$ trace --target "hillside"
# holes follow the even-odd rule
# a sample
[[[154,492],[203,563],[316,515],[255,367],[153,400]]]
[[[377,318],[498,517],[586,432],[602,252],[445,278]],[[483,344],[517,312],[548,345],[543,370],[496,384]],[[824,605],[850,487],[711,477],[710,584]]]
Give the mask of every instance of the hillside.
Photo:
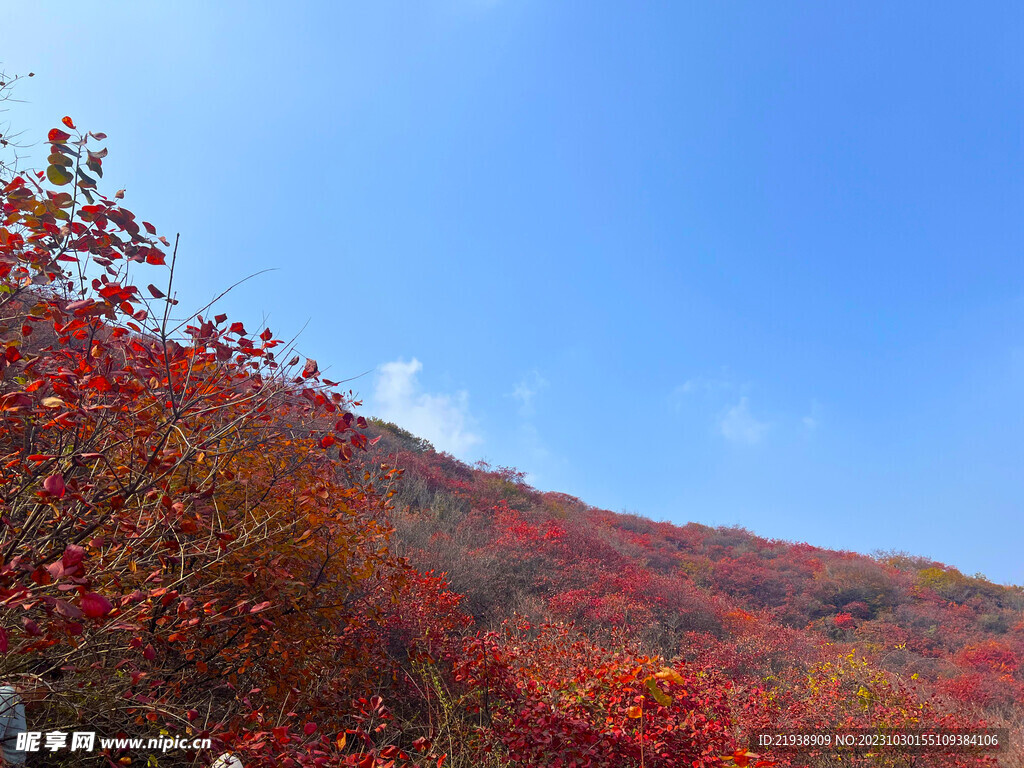
[[[30,766],[207,766],[228,752],[244,766],[356,766],[360,768],[595,768],[705,766],[1022,766],[1024,593],[907,556],[878,559],[761,539],[742,530],[670,525],[596,509],[570,496],[534,491],[515,470],[465,465],[398,427],[356,416],[359,403],[266,327],[254,329],[204,309],[180,319],[172,286],[177,250],[158,230],[97,189],[105,151],[69,117],[50,132],[47,170],[0,177],[0,629],[0,678],[24,706],[28,732],[48,735],[49,748],[19,749]],[[773,729],[969,729],[1008,728],[1014,740],[998,754],[932,753],[750,750],[752,736]],[[96,745],[76,752],[61,740],[78,730],[98,734]]]
[[[739,528],[711,528],[693,522],[682,527],[594,508],[569,495],[536,492],[514,470],[467,466],[390,424],[373,422],[381,439],[375,454],[406,471],[396,487],[394,525],[402,550],[417,567],[444,573],[478,626],[494,630],[523,619],[534,625],[568,621],[599,643],[635,642],[644,652],[685,659],[686,668],[729,680],[732,711],[742,728],[806,725],[810,713],[865,723],[876,722],[880,686],[909,708],[921,705],[962,721],[977,720],[1015,729],[1018,742],[1024,715],[1024,588],[997,585],[935,562],[899,553],[879,558],[760,538]],[[808,680],[827,679],[830,687],[813,694]],[[1021,765],[1019,754],[1003,764]]]

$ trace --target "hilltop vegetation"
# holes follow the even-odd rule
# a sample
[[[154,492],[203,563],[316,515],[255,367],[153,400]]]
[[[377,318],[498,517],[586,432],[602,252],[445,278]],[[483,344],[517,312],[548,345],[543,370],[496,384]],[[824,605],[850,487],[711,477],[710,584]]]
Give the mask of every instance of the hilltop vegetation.
[[[0,679],[41,688],[41,701],[28,715],[34,730],[98,730],[102,735],[210,737],[213,752],[46,754],[46,765],[205,765],[221,750],[232,750],[252,766],[513,766],[910,765],[906,756],[747,755],[750,735],[768,728],[1009,726],[1019,742],[1024,713],[1024,593],[903,555],[877,559],[757,538],[744,530],[672,525],[595,509],[568,495],[534,491],[515,470],[465,465],[397,426],[367,421],[353,413],[358,403],[265,328],[253,330],[206,309],[187,319],[176,318],[172,244],[97,187],[106,151],[68,119],[49,133],[49,166],[38,174],[9,172],[0,182],[0,347]],[[981,755],[930,755],[927,766],[995,765]],[[1000,755],[1003,766],[1021,767],[1019,747]]]
[[[725,693],[727,720],[740,736],[764,728],[852,725],[983,722],[1015,730],[1018,745],[1024,707],[1024,589],[1001,586],[925,559],[896,554],[876,558],[763,539],[739,528],[711,528],[694,523],[682,527],[597,509],[565,494],[536,492],[514,470],[467,466],[446,455],[409,449],[406,438],[383,431],[374,455],[404,469],[393,511],[396,540],[414,566],[446,573],[476,625],[503,633],[525,621],[534,627],[570,622],[590,642],[683,661],[677,668]],[[1004,765],[1020,765],[1020,754],[1005,757]]]

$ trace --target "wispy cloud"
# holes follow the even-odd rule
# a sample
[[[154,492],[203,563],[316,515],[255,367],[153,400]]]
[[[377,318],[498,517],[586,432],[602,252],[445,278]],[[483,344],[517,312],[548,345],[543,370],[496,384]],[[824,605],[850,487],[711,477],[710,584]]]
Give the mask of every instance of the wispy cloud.
[[[439,449],[462,457],[469,448],[482,442],[482,438],[473,429],[474,421],[469,410],[469,394],[463,390],[450,394],[438,394],[423,392],[417,376],[424,366],[417,358],[407,362],[400,360],[384,363],[379,367],[373,395],[374,414],[432,442]]]
[[[520,403],[520,415],[525,418],[534,415],[534,399],[540,391],[547,387],[548,382],[538,371],[534,370],[528,375],[523,377],[516,385],[510,396]]]
[[[730,441],[751,445],[759,442],[769,429],[769,424],[754,417],[750,410],[748,397],[741,397],[738,403],[729,408],[719,423],[720,434]]]
[[[672,408],[677,412],[683,409],[685,400],[696,395],[713,396],[723,396],[727,393],[735,392],[739,387],[723,372],[723,376],[717,377],[697,376],[689,379],[673,389],[669,396],[669,402]]]

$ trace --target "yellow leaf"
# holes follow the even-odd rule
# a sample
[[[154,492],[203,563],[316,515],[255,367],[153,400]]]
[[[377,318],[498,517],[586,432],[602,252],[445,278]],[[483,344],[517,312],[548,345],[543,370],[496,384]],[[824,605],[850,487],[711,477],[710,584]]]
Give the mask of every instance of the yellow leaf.
[[[626,711],[627,716],[632,719],[639,719],[642,715],[642,709],[638,706],[630,706]]]
[[[675,670],[666,666],[660,671],[653,676],[660,680],[667,680],[683,686],[685,682],[681,675]]]
[[[65,402],[60,398],[51,396],[45,398],[41,401],[43,406],[47,408],[56,408],[64,406]]]

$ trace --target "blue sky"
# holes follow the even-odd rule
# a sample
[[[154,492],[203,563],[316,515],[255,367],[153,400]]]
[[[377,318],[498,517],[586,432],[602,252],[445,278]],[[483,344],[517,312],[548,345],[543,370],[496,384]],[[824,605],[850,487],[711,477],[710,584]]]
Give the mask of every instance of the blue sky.
[[[447,0],[443,2],[105,3],[87,11],[58,3],[7,3],[0,12],[0,57],[7,72],[35,71],[10,119],[29,135],[40,135],[63,115],[109,135],[106,182],[126,189],[129,208],[182,238],[180,299],[196,307],[245,274],[278,268],[238,289],[221,304],[233,317],[301,334],[300,348],[339,378],[372,371],[355,382],[370,412],[395,420],[465,459],[519,466],[541,488],[571,492],[594,504],[668,520],[741,525],[765,536],[866,552],[890,548],[933,557],[998,581],[1024,583],[1024,333],[1023,22],[1020,4],[886,3],[637,3]]]

